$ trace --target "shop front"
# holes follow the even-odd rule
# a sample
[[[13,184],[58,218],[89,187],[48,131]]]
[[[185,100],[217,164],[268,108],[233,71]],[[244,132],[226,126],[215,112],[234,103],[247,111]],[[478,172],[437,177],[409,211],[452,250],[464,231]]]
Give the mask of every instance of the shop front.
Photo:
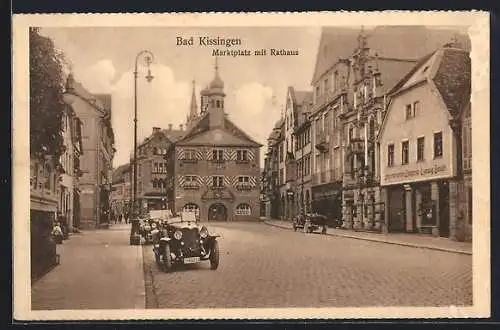
[[[335,182],[311,187],[312,199],[312,212],[317,213],[324,215],[328,218],[329,223],[333,224],[342,220],[342,182]]]
[[[452,231],[455,227],[455,221],[457,213],[457,196],[458,188],[457,181],[450,177],[447,165],[443,164],[437,164],[431,167],[424,167],[416,169],[412,169],[390,173],[386,173],[383,179],[383,189],[387,208],[386,221],[388,232],[398,232],[428,234],[433,236],[450,237]]]

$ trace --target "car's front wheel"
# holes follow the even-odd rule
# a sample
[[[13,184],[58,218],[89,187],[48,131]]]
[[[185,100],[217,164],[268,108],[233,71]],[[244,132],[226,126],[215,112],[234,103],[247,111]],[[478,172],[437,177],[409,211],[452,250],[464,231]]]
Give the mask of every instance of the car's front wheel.
[[[166,272],[170,272],[172,268],[172,259],[169,245],[166,245],[165,248],[163,258],[163,271]]]
[[[328,233],[327,232],[327,230],[326,226],[323,226],[322,231],[321,233],[324,234]]]
[[[212,270],[216,270],[218,268],[219,262],[219,246],[217,241],[214,241],[212,247],[210,254],[209,260],[210,262],[210,267]]]

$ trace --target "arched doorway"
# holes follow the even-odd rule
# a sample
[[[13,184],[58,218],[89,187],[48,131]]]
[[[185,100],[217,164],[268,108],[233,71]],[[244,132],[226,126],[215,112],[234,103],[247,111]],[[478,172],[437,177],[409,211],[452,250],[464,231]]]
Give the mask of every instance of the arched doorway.
[[[227,221],[227,209],[224,204],[218,203],[213,203],[209,208],[208,220],[211,221]]]

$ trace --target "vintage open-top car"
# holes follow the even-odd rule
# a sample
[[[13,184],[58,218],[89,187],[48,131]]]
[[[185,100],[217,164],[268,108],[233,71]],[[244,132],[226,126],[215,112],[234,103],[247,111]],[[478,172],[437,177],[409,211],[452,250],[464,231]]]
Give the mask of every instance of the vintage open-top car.
[[[162,267],[165,272],[170,272],[174,264],[192,264],[208,260],[210,263],[210,268],[213,270],[217,269],[219,264],[219,248],[217,238],[220,235],[210,233],[205,226],[200,226],[194,213],[192,212],[182,212],[179,216],[171,217],[162,221],[161,226],[153,231],[153,250],[157,264]]]
[[[326,235],[327,229],[327,217],[323,215],[316,213],[307,213],[305,214],[300,214],[294,218],[293,223],[293,228],[295,232],[298,228],[302,228],[305,233],[310,233],[321,228],[321,233]]]

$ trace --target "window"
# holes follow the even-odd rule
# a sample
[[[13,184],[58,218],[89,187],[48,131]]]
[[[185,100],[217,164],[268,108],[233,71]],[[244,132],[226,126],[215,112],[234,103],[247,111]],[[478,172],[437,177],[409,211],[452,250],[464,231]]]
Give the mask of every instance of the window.
[[[280,169],[279,172],[279,185],[285,184],[284,183],[284,173],[283,169]]]
[[[185,205],[182,210],[184,212],[193,212],[197,217],[199,214],[199,209],[198,205],[197,205],[193,203],[189,203]]]
[[[216,107],[219,108],[220,108],[220,100],[216,100]]]
[[[434,158],[438,158],[442,157],[443,153],[443,149],[442,132],[437,132],[439,133],[434,133]]]
[[[402,144],[402,164],[408,164],[409,162],[409,141],[403,141]]]
[[[406,120],[408,120],[412,118],[413,118],[412,107],[412,105],[411,104],[407,104],[405,108],[405,114]]]
[[[350,141],[354,139],[354,128],[352,127],[350,127],[348,131],[348,141]]]
[[[238,178],[237,187],[240,189],[249,189],[250,187],[250,180],[249,176],[239,176]]]
[[[184,151],[183,159],[186,160],[196,160],[196,155],[195,150],[189,149],[185,150]]]
[[[394,166],[394,146],[395,145],[391,144],[389,145],[388,146],[388,160],[387,164],[389,168],[390,167]]]
[[[413,104],[413,117],[415,117],[419,114],[420,108],[420,103],[419,101],[415,101]]]
[[[324,90],[325,94],[328,93],[329,89],[329,87],[328,83],[329,83],[328,79],[325,79],[324,82]]]
[[[249,205],[244,203],[242,203],[237,206],[235,210],[235,215],[241,215],[246,216],[251,215],[251,209]]]
[[[212,152],[212,160],[219,161],[223,161],[224,159],[223,154],[223,150],[221,149],[214,149]]]
[[[215,187],[224,187],[224,183],[223,176],[212,176],[212,186]]]
[[[184,182],[183,187],[187,189],[194,188],[198,188],[199,186],[198,181],[196,176],[192,175],[189,175],[184,177]]]
[[[153,170],[152,168],[153,173],[157,173],[158,171],[158,164],[159,163],[155,162],[153,164]]]
[[[244,162],[248,161],[248,151],[246,150],[237,150],[237,161]]]
[[[425,142],[425,138],[424,137],[421,137],[417,138],[417,161],[423,161],[424,159]]]
[[[334,89],[335,91],[338,90],[339,86],[338,75],[338,71],[335,71],[334,74]]]

